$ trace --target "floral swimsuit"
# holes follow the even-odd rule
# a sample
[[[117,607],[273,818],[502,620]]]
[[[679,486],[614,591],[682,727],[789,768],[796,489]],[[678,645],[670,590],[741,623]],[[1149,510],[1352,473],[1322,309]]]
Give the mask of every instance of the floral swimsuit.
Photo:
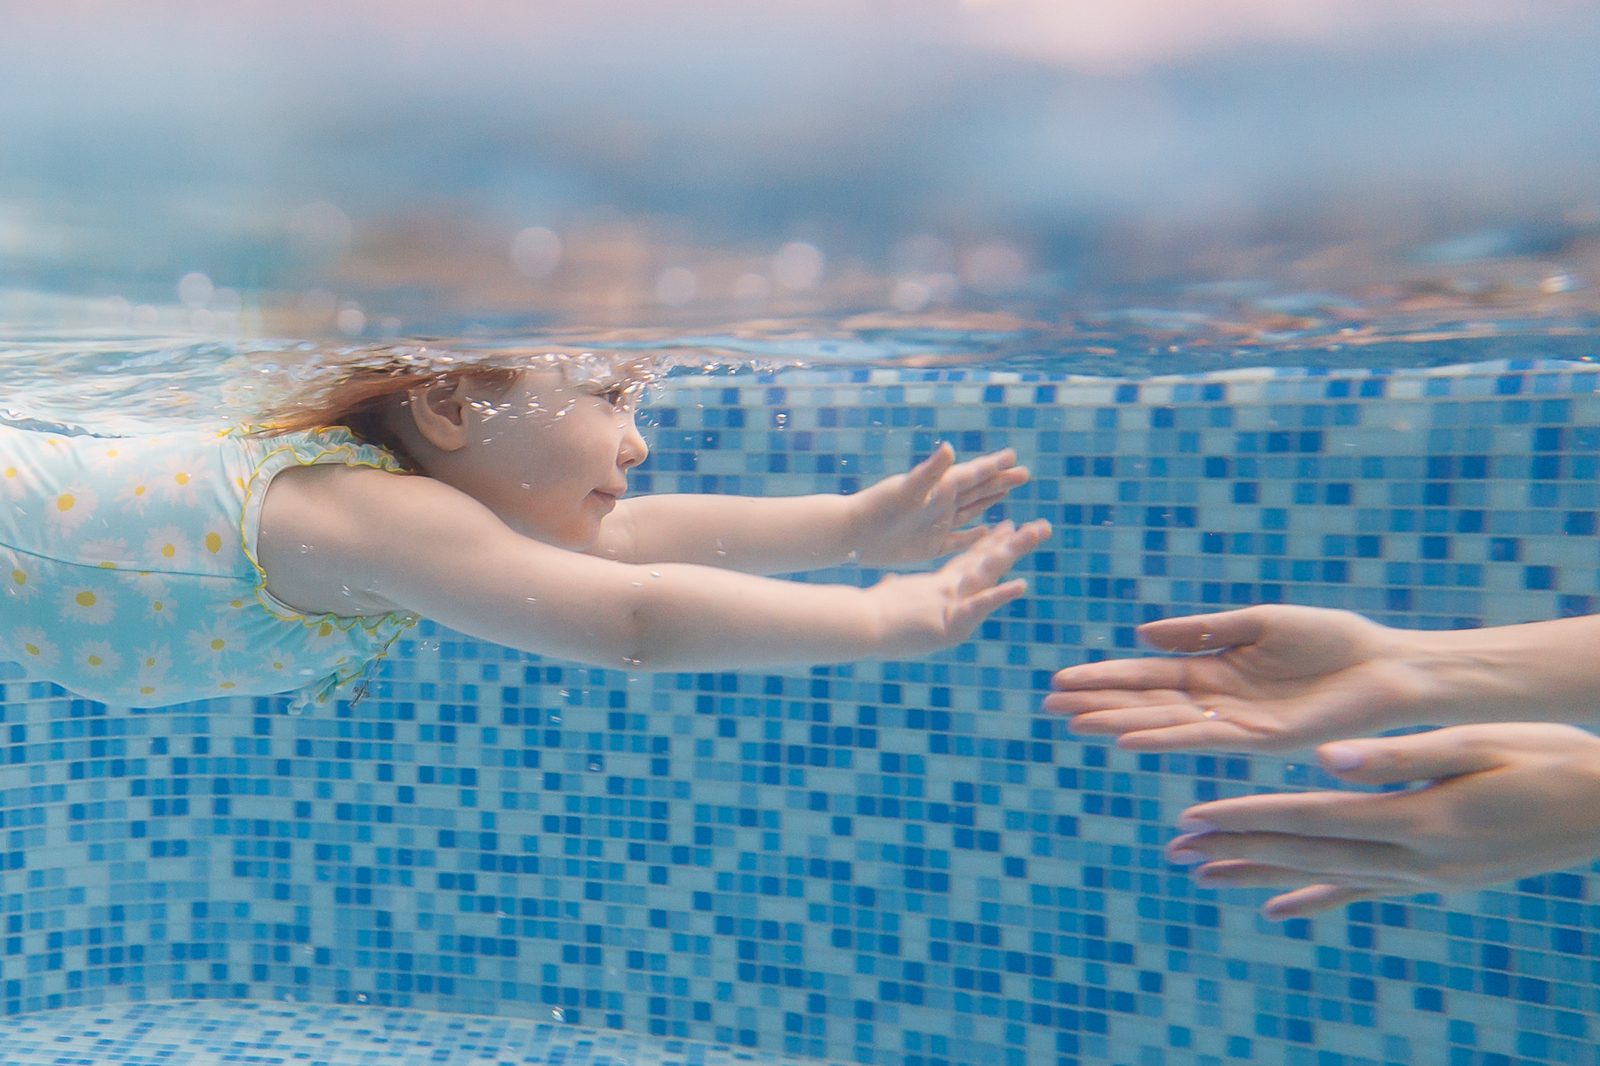
[[[268,593],[256,548],[261,505],[271,478],[291,466],[336,463],[402,472],[392,456],[338,428],[263,437],[238,430],[119,438],[62,435],[0,426],[0,658],[20,662],[29,676],[51,680],[84,697],[114,705],[148,707],[233,695],[264,695],[299,690],[296,708],[328,701],[339,685],[356,677],[417,619],[404,613],[362,618],[303,614]]]

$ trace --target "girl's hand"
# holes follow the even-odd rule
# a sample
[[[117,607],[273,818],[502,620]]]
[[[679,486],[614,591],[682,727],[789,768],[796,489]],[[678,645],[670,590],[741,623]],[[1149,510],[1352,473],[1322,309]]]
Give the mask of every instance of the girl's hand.
[[[1377,732],[1408,723],[1403,713],[1418,705],[1428,681],[1405,653],[1407,634],[1378,625],[1351,612],[1282,605],[1264,605],[1223,613],[1167,619],[1141,626],[1138,635],[1155,647],[1174,652],[1218,652],[1179,658],[1130,658],[1074,666],[1056,673],[1041,709],[1072,716],[1071,729],[1074,733],[1118,736],[1118,747],[1141,751],[1212,749],[1239,751],[1290,751],[1324,741]]]
[[[1349,782],[1380,784],[1432,779],[1428,785],[1412,791],[1375,794],[1332,792],[1258,795],[1206,803],[1183,812],[1179,825],[1190,832],[1168,843],[1168,859],[1184,865],[1199,864],[1194,876],[1203,887],[1292,886],[1294,890],[1269,900],[1263,912],[1274,920],[1302,916],[1361,899],[1474,889],[1588,862],[1600,853],[1600,737],[1570,726],[1539,723],[1466,725],[1399,737],[1338,742],[1318,749],[1323,768]]]
[[[905,474],[889,477],[847,499],[852,506],[853,543],[860,563],[866,566],[888,566],[919,562],[967,549],[988,533],[987,527],[960,528],[1030,478],[1027,469],[1015,465],[1015,454],[1009,448],[957,465],[951,445],[942,442],[927,459]]]
[[[883,645],[869,652],[878,657],[916,656],[965,641],[987,615],[1025,592],[1026,584],[1021,579],[996,584],[1017,560],[1043,543],[1052,533],[1048,522],[1039,519],[1016,529],[1007,521],[984,533],[981,539],[935,572],[888,576],[865,592],[876,603],[884,621]]]

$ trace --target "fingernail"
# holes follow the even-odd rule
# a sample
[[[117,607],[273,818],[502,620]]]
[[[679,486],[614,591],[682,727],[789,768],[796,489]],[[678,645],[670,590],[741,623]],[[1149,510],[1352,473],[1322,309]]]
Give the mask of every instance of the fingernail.
[[[1171,864],[1181,866],[1192,866],[1207,862],[1207,856],[1201,852],[1190,849],[1180,849],[1169,853],[1168,860]]]
[[[1319,757],[1326,768],[1335,771],[1348,771],[1359,767],[1364,761],[1364,754],[1360,748],[1354,745],[1335,743],[1321,748],[1318,752]]]
[[[1187,833],[1200,834],[1216,832],[1218,828],[1213,824],[1203,819],[1180,816],[1178,823],[1178,827]]]

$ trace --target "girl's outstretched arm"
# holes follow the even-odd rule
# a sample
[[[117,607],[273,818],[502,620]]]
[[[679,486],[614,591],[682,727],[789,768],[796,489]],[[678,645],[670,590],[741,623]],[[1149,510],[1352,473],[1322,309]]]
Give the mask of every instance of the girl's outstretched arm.
[[[1029,479],[1027,468],[1016,466],[1014,453],[1008,449],[956,464],[952,447],[941,443],[929,457],[906,474],[891,476],[850,497],[828,494],[787,497],[749,497],[710,495],[650,495],[623,500],[602,525],[601,537],[588,554],[621,562],[684,562],[761,574],[787,573],[853,563],[882,566],[921,562],[966,549],[987,533],[986,527],[960,528]]]
[[[632,565],[558,549],[516,534],[477,501],[433,479],[393,476],[378,471],[337,469],[306,493],[284,495],[282,507],[263,515],[260,556],[272,591],[293,604],[291,589],[349,586],[377,602],[424,615],[466,634],[520,649],[627,670],[709,670],[922,655],[963,641],[987,614],[1025,591],[1022,581],[998,583],[1019,557],[1037,547],[1050,534],[1047,523],[997,528],[936,572],[892,578],[868,589],[783,582],[689,564]]]

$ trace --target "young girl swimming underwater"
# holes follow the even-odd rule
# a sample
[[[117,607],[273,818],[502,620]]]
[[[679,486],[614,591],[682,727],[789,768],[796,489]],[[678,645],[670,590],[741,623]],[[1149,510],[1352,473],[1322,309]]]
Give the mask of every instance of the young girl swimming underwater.
[[[327,701],[422,615],[473,637],[531,652],[631,670],[708,670],[921,655],[963,641],[989,612],[1024,593],[1023,581],[998,582],[1011,566],[1050,535],[1046,522],[959,529],[1028,477],[1008,451],[957,464],[947,444],[913,469],[853,495],[750,498],[710,495],[654,495],[624,499],[628,472],[648,455],[633,418],[642,367],[598,358],[549,357],[521,367],[441,367],[411,358],[355,369],[314,402],[285,407],[266,429],[102,439],[0,427],[0,654],[90,699],[126,706],[158,706],[205,698],[302,690],[296,708]],[[858,563],[877,567],[920,561],[959,552],[938,571],[888,578],[869,588],[784,582],[756,576]]]

